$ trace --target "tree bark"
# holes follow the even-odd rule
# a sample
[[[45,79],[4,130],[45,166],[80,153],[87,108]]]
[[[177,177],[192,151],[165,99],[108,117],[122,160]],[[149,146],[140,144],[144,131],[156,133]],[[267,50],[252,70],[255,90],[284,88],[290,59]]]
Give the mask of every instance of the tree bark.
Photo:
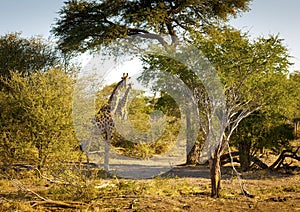
[[[220,152],[218,151],[219,149],[217,148],[214,155],[211,159],[209,159],[210,172],[211,184],[211,197],[215,198],[219,198],[220,196],[221,182],[221,178],[220,161]]]
[[[242,171],[246,171],[249,170],[251,159],[250,154],[251,142],[249,141],[244,141],[239,143],[239,152],[240,166]]]
[[[187,110],[186,113],[186,139],[187,143],[186,148],[187,153],[186,158],[186,164],[189,165],[194,165],[198,164],[200,155],[200,149],[201,149],[199,141],[193,142],[194,141],[193,136],[191,119],[190,117],[191,117],[190,111]]]

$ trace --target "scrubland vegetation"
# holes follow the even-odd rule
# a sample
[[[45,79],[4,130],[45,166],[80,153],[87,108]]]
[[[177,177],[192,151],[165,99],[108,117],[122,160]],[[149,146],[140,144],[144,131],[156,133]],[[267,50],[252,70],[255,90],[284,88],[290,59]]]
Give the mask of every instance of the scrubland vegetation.
[[[300,211],[299,161],[300,157],[299,124],[300,120],[300,71],[290,70],[290,56],[282,38],[273,35],[251,39],[248,34],[226,25],[226,19],[248,9],[248,0],[238,1],[204,1],[200,6],[198,1],[187,1],[183,3],[168,1],[97,1],[67,1],[52,31],[59,41],[59,45],[52,44],[39,37],[25,39],[18,33],[0,36],[0,211],[53,211],[57,210],[76,211],[248,211]],[[87,159],[80,147],[81,142],[76,135],[73,116],[73,100],[79,67],[75,66],[70,59],[79,52],[104,50],[109,52],[109,43],[131,35],[144,39],[156,40],[162,51],[166,51],[175,57],[155,53],[140,56],[144,66],[139,81],[148,85],[156,76],[158,70],[162,70],[179,79],[190,89],[197,108],[197,119],[203,121],[198,128],[199,132],[195,138],[195,145],[187,156],[187,164],[175,167],[169,172],[152,179],[129,180],[106,172],[91,161],[87,164]],[[151,143],[128,140],[115,130],[110,145],[119,154],[143,160],[165,153],[175,141],[181,128],[189,128],[188,124],[182,127],[181,118],[189,119],[168,93],[162,91],[157,95],[146,95],[141,91],[133,89],[134,97],[128,108],[128,119],[137,131],[146,132],[154,124],[150,122],[152,111],[159,110],[165,114],[166,127],[161,136]],[[211,100],[204,82],[189,68],[175,58],[186,58],[186,62],[192,64],[199,62],[199,55],[187,57],[182,51],[176,51],[180,40],[184,40],[202,53],[218,76],[225,96],[224,127],[218,139],[210,135],[215,125],[211,114],[216,111],[216,103]],[[95,100],[98,109],[105,104],[116,84],[111,84],[100,89]],[[199,166],[199,156],[206,142],[212,142],[217,146],[209,151],[208,162]],[[175,82],[171,85],[160,82],[151,84],[154,93],[161,84],[169,89],[180,88]],[[172,37],[169,44],[159,33],[165,33]],[[187,134],[183,139],[187,141],[191,138]],[[232,163],[242,175],[238,175]],[[130,51],[123,46],[121,51]]]

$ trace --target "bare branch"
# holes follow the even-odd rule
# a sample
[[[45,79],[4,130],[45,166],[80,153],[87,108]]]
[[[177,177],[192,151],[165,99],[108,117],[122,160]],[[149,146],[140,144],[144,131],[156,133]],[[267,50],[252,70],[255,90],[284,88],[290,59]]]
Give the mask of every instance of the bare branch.
[[[247,117],[254,112],[260,109],[261,107],[262,106],[258,106],[252,109],[247,108],[245,109],[240,113],[236,119],[231,122],[232,124],[232,126],[230,126],[229,132],[227,136],[228,141],[229,140],[232,134],[242,120]]]
[[[241,175],[242,176],[236,169],[234,165],[234,161],[233,157],[231,153],[231,151],[228,140],[226,141],[228,149],[228,153],[230,157],[231,163],[233,169],[236,174],[237,178],[238,176],[238,181],[243,194],[245,196],[253,198],[255,196],[251,194],[245,189],[245,186],[243,182],[242,181]]]
[[[12,179],[11,182],[17,186],[22,190],[24,190],[35,195],[36,196],[40,199],[44,201],[47,201],[48,199],[44,197],[41,196],[35,192],[27,188],[19,181],[15,179]]]

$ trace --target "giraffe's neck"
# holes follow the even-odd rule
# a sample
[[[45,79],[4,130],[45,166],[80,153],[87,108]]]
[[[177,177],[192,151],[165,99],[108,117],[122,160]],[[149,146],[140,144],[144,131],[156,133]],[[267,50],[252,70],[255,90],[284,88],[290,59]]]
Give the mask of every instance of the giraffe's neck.
[[[116,111],[116,115],[117,115],[122,118],[126,118],[125,117],[126,104],[128,100],[128,96],[130,91],[132,87],[131,88],[131,83],[126,90],[123,97],[117,106]],[[123,110],[124,108],[124,112]]]
[[[109,104],[110,110],[113,114],[114,112],[115,111],[117,106],[119,103],[119,94],[120,90],[126,86],[126,82],[123,80],[121,80],[114,89],[108,101],[108,106]]]

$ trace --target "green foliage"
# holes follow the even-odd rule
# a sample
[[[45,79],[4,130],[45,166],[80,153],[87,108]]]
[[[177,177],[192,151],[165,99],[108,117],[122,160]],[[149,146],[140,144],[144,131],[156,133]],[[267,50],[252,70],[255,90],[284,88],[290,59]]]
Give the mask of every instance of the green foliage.
[[[207,34],[197,33],[193,33],[190,42],[199,49],[210,62],[215,69],[220,79],[223,84],[227,102],[227,115],[228,121],[226,133],[230,137],[231,133],[244,117],[244,114],[250,114],[258,110],[263,117],[241,121],[242,125],[234,136],[237,145],[244,143],[247,136],[251,137],[252,140],[256,140],[255,145],[250,147],[257,148],[261,145],[279,149],[288,144],[286,138],[290,138],[290,128],[286,132],[286,136],[284,139],[282,134],[273,132],[273,137],[269,133],[271,129],[277,129],[283,127],[287,127],[287,121],[291,119],[295,110],[295,98],[297,95],[295,87],[288,78],[289,56],[287,49],[283,44],[283,40],[277,36],[270,36],[267,38],[258,38],[254,40],[249,39],[248,35],[237,30],[227,26],[221,27],[207,27]],[[209,122],[205,120],[209,113],[211,105],[206,99],[207,94],[202,82],[196,75],[183,64],[168,57],[159,55],[148,55],[142,59],[147,65],[141,79],[144,83],[148,83],[155,78],[156,70],[162,70],[177,76],[193,91],[197,90],[200,95],[195,97],[198,101],[201,120],[206,128],[204,131],[207,131]],[[177,52],[178,58],[182,58],[185,56],[181,52]],[[164,86],[165,82],[157,82],[161,84],[155,86]],[[246,131],[241,134],[243,125]],[[168,110],[172,110],[172,106],[168,105]],[[263,143],[261,137],[265,137]]]
[[[252,41],[249,39],[247,34],[244,34],[237,30],[227,26],[219,28],[210,28],[208,36],[205,36],[199,33],[196,33],[194,39],[194,44],[200,49],[213,65],[226,88],[226,92],[229,99],[231,98],[232,93],[239,94],[239,101],[248,101],[255,98],[257,104],[264,104],[261,100],[266,101],[270,98],[274,101],[274,88],[280,80],[287,78],[290,57],[287,49],[283,44],[283,40],[277,36],[271,36],[267,38],[258,38]]]
[[[147,132],[150,127],[151,127],[149,121],[150,117],[150,113],[154,111],[153,107],[154,106],[148,103],[150,103],[148,98],[143,96],[144,95],[138,95],[140,96],[136,96],[132,101],[129,108],[128,115],[129,118],[133,127],[134,128],[141,132]]]
[[[194,0],[180,1],[145,0],[131,1],[120,0],[112,1],[106,0],[98,1],[78,0],[66,1],[65,6],[60,10],[60,17],[57,19],[56,24],[52,31],[60,40],[60,48],[66,51],[84,51],[90,49],[96,49],[102,44],[106,44],[116,39],[130,35],[135,35],[146,38],[158,40],[161,44],[166,45],[166,43],[159,34],[164,33],[173,36],[173,43],[177,42],[176,36],[182,35],[183,36],[191,31],[199,30],[217,20],[225,20],[231,15],[235,16],[239,12],[248,10],[249,0],[221,0],[198,1]]]
[[[240,154],[247,154],[249,158],[260,149],[266,148],[271,149],[278,154],[283,148],[288,148],[291,140],[294,138],[293,133],[293,128],[290,121],[292,120],[293,115],[296,111],[295,104],[295,98],[297,94],[294,89],[290,80],[285,75],[273,74],[273,77],[268,76],[268,79],[263,80],[265,88],[260,87],[264,91],[261,96],[263,106],[260,111],[242,120],[232,138],[233,143],[237,145],[244,145],[248,146],[247,149],[240,150]],[[246,169],[250,167],[245,167]]]
[[[155,154],[161,154],[167,151],[172,145],[176,139],[179,132],[180,126],[180,116],[178,117],[177,111],[179,111],[175,103],[174,108],[175,113],[165,113],[167,121],[166,128],[160,137],[156,140],[152,142],[145,142],[141,140],[139,136],[131,138],[134,140],[127,140],[125,135],[121,135],[116,129],[113,133],[112,144],[120,154],[126,155],[130,157],[141,158],[147,158],[151,157]],[[160,110],[163,112],[168,112],[163,108],[166,108],[165,101],[169,101],[173,103],[175,102],[167,96],[165,100],[164,96],[157,99],[146,96],[143,92],[136,90],[132,90],[131,93],[134,98],[129,98],[130,100],[128,108],[128,118],[133,129],[140,133],[148,133],[150,128],[158,128],[162,127],[160,122],[156,127],[152,122],[148,121],[151,120],[151,113],[156,110]],[[113,85],[105,86],[97,95],[96,108],[99,108],[107,104],[107,100],[115,86],[115,84],[111,84]],[[151,135],[154,137],[157,135]]]
[[[166,128],[162,135],[152,142],[145,142],[137,140],[136,141],[132,149],[128,149],[127,154],[133,157],[142,158],[147,158],[151,157],[155,154],[161,154],[167,151],[171,147],[175,140],[178,134],[180,128],[179,123],[179,119],[175,117],[165,114],[167,123]],[[161,122],[157,122],[158,126],[154,126],[154,123],[149,122],[152,112],[157,108],[157,104],[153,105],[153,99],[149,99],[149,97],[141,96],[137,96],[132,102],[129,108],[129,118],[131,123],[134,128],[140,132],[147,133],[151,127],[154,128],[156,127],[161,128]],[[153,136],[154,137],[158,136],[155,133]],[[126,142],[132,142],[131,140]]]
[[[2,82],[9,88],[10,92],[0,91],[1,125],[0,156],[2,162],[6,163],[27,161],[29,163],[33,163],[39,167],[59,161],[61,162],[71,160],[74,155],[74,147],[78,145],[73,131],[72,116],[72,96],[74,84],[74,80],[64,72],[58,69],[52,69],[46,72],[37,71],[28,77],[24,77],[19,73],[11,72],[11,80],[2,78]]]
[[[293,93],[297,95],[294,95],[293,100],[294,104],[293,105],[295,109],[293,115],[294,121],[299,123],[300,121],[300,71],[296,71],[292,73],[290,77],[291,81],[291,85]]]
[[[243,34],[239,31],[228,27],[224,27],[220,29],[211,28],[208,39],[200,34],[196,34],[196,44],[204,53],[213,64],[221,79],[226,89],[227,100],[230,110],[236,108],[235,115],[232,117],[237,119],[243,110],[252,110],[253,115],[242,120],[232,137],[232,142],[236,144],[239,148],[241,164],[243,169],[249,168],[251,154],[255,153],[259,148],[266,147],[278,151],[289,145],[289,140],[293,138],[291,127],[289,123],[295,110],[295,96],[297,96],[294,87],[288,77],[289,61],[290,57],[282,39],[277,36],[270,36],[266,38],[261,37],[254,40],[250,40],[247,34]],[[259,112],[253,112],[259,109]]]
[[[17,72],[24,76],[30,75],[33,71],[40,70],[45,71],[54,66],[59,65],[58,52],[50,44],[40,37],[33,37],[29,39],[22,38],[20,33],[12,33],[0,37],[0,72],[1,76],[10,79],[11,77],[10,71]]]
[[[160,110],[161,111],[165,114],[169,116],[176,117],[176,118],[180,118],[180,112],[178,106],[175,101],[171,96],[166,93],[161,92],[161,96],[160,97],[157,101],[154,107],[155,107],[156,110]]]

